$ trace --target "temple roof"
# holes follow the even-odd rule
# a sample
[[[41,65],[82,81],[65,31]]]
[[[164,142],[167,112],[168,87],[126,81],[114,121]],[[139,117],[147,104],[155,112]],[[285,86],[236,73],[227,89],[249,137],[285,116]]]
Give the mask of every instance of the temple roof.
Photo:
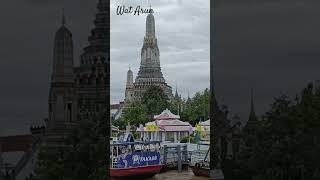
[[[191,127],[190,123],[181,121],[179,115],[176,115],[170,112],[170,110],[166,109],[159,115],[155,115],[154,117],[155,121],[150,122],[146,123],[146,125],[144,126],[156,125],[160,130],[169,131],[192,131],[192,125]],[[137,131],[147,131],[147,129],[146,127],[139,127]]]
[[[202,122],[200,122],[200,125],[203,126],[210,126],[210,118],[209,120]]]
[[[156,125],[159,129],[161,131],[167,131],[165,132],[172,131],[192,131],[193,128],[192,127],[188,122],[184,122],[176,119],[177,120],[157,120],[150,122],[146,123],[145,127],[142,127],[144,126],[138,128],[137,131],[148,131],[146,127],[152,125]]]
[[[174,115],[176,114],[171,113],[171,111],[167,109],[165,109],[161,114],[157,115],[154,116],[154,119],[159,120],[165,120],[176,119],[180,119],[180,116],[178,115]]]
[[[157,125],[160,126],[189,126],[191,125],[187,122],[185,122],[178,120],[157,120]]]

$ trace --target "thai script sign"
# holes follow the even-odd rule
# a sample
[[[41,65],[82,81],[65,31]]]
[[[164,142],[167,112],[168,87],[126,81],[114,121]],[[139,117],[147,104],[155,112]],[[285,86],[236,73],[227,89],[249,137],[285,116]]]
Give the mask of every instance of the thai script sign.
[[[128,154],[124,155],[119,157],[117,165],[117,168],[125,168],[136,167],[152,165],[156,165],[160,164],[160,153],[158,152],[134,152],[136,153]]]

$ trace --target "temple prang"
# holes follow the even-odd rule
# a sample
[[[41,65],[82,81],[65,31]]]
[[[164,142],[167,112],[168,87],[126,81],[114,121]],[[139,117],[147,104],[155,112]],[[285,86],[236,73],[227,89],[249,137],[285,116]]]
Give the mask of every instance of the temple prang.
[[[170,100],[173,100],[172,87],[167,84],[165,79],[162,73],[160,63],[160,53],[159,48],[157,43],[155,23],[155,19],[153,14],[149,13],[146,19],[146,29],[145,36],[143,40],[143,44],[141,50],[141,58],[140,67],[137,75],[133,83],[133,74],[131,70],[128,71],[127,76],[127,83],[125,95],[125,101],[128,105],[128,103],[133,102],[140,101],[145,91],[149,88],[153,86],[157,86],[161,88]]]
[[[53,64],[53,68],[50,87],[48,105],[49,117],[46,125],[48,134],[62,134],[66,133],[69,129],[78,124],[79,120],[90,120],[96,115],[108,108],[109,104],[107,99],[109,86],[107,75],[109,72],[109,35],[108,30],[110,25],[108,20],[110,15],[109,12],[109,2],[105,0],[99,0],[97,7],[97,12],[94,22],[94,26],[88,39],[88,45],[84,48],[82,53],[80,56],[80,66],[74,66],[73,39],[71,31],[67,27],[65,12],[63,9],[61,27],[57,30],[54,43]]]

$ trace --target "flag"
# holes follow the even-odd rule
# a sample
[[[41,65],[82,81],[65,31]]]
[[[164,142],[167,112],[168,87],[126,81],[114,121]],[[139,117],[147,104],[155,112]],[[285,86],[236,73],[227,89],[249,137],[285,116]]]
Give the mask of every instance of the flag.
[[[201,133],[202,129],[200,124],[197,124],[195,130],[199,133]]]
[[[201,140],[200,133],[197,131],[195,131],[195,140],[197,144],[199,144]]]
[[[195,140],[197,144],[199,144],[201,140],[201,135],[202,129],[200,124],[196,124],[195,129]]]
[[[147,131],[149,131],[153,132],[158,131],[158,127],[156,125],[152,124],[151,125],[147,125],[146,128]]]

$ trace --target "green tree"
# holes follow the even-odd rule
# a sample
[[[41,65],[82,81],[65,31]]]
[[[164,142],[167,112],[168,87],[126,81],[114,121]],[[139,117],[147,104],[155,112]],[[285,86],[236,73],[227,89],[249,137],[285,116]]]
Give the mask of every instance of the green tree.
[[[319,86],[315,88],[313,84],[309,84],[294,100],[290,100],[287,96],[283,95],[276,99],[260,124],[255,135],[257,140],[251,144],[247,144],[242,149],[238,163],[242,172],[246,172],[253,176],[265,177],[263,179],[277,179],[281,180],[294,179],[316,179],[318,175],[320,165],[319,161],[320,157],[319,153],[320,149],[320,94]]]
[[[109,166],[109,158],[106,151],[109,149],[109,139],[110,129],[108,121],[110,118],[105,112],[101,114],[89,119],[81,121],[77,127],[68,134],[64,141],[64,145],[59,147],[42,146],[39,156],[38,167],[36,170],[37,175],[40,179],[57,180],[84,180],[91,179],[104,180],[108,175],[107,167]]]
[[[127,124],[126,119],[125,121],[123,117],[118,118],[120,119],[114,120],[113,119],[112,125],[118,127],[120,129],[124,130],[125,129]]]
[[[124,127],[126,126],[128,122],[132,125],[139,126],[139,124],[143,124],[147,122],[148,121],[147,110],[146,106],[138,102],[132,104],[127,108],[124,110],[122,120],[123,118],[124,122],[125,122]]]
[[[205,89],[205,90],[201,92],[197,92],[194,97],[193,97],[188,101],[187,101],[185,105],[185,109],[181,114],[182,119],[184,119],[190,122],[190,121],[194,121],[198,122],[200,119],[205,120],[209,117],[209,109],[210,95],[210,91],[207,89]]]
[[[150,115],[160,114],[161,112],[167,108],[169,108],[169,100],[167,96],[161,88],[157,86],[152,86],[146,90],[141,100],[141,104],[144,106],[145,106],[147,114]]]

